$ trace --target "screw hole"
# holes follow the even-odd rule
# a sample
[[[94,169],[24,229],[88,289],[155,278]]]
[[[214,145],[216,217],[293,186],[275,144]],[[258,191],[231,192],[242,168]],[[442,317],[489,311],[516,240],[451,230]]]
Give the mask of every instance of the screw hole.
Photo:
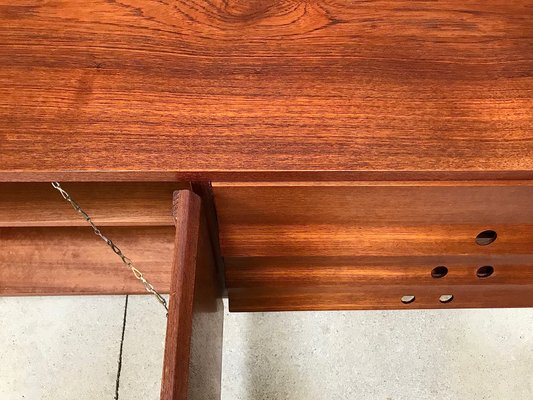
[[[415,301],[415,296],[413,295],[406,295],[401,298],[401,302],[405,304],[409,304]]]
[[[482,279],[490,277],[494,272],[494,267],[492,266],[483,266],[479,268],[478,269],[476,273],[477,277]]]
[[[453,295],[448,294],[446,295],[441,295],[439,299],[440,302],[443,303],[448,303],[452,301],[453,301],[454,297]]]
[[[447,275],[448,272],[448,268],[444,266],[436,266],[431,272],[431,273],[432,278],[439,279],[437,278],[442,278]]]
[[[476,244],[483,246],[489,245],[495,241],[497,237],[497,233],[493,230],[486,230],[479,233],[476,238]]]

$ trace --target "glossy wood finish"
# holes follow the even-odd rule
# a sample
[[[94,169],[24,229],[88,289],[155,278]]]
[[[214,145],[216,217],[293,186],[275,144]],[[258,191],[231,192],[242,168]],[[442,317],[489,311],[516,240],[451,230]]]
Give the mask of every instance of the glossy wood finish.
[[[179,400],[220,399],[220,393],[223,307],[221,301],[214,256],[205,220],[201,216],[201,198],[190,191],[175,191],[173,212],[176,222],[176,230],[173,267],[165,348],[161,395],[161,400]]]
[[[274,255],[285,256],[303,255],[316,256],[349,256],[364,255],[407,256],[426,256],[440,254],[452,255],[457,254],[469,255],[523,253],[530,253],[533,240],[533,225],[512,225],[508,224],[488,225],[482,223],[473,225],[429,225],[419,227],[405,226],[385,226],[321,225],[267,225],[259,227],[255,226],[222,226],[221,239],[223,253],[233,256],[270,256]],[[486,229],[497,229],[499,238],[488,250],[475,244],[475,239],[478,234]]]
[[[529,307],[533,306],[533,253],[517,256],[489,256],[375,257],[278,257],[232,258],[226,259],[226,279],[231,311],[284,311],[309,310],[380,309]],[[478,269],[487,266],[495,268],[491,276],[481,278],[477,276]],[[446,266],[447,274],[439,278],[432,277],[433,268]],[[402,304],[401,297],[413,294],[416,298],[412,304]],[[452,302],[444,303],[439,302],[440,295],[454,295]]]
[[[95,223],[100,226],[174,226],[171,211],[172,192],[177,189],[191,187],[185,183],[114,183],[67,183],[62,185],[92,218]],[[86,221],[79,216],[49,183],[0,183],[0,227],[87,226]]]
[[[92,231],[86,222],[61,196],[49,183],[1,183],[0,188],[0,284],[0,295],[82,294],[106,294],[145,293],[144,289],[120,260]],[[82,207],[90,214],[94,221],[136,264],[162,293],[169,292],[174,230],[172,214],[172,194],[175,189],[190,187],[187,183],[116,183],[67,183],[62,185]]]
[[[336,286],[341,290],[353,286],[389,285],[393,286],[446,284],[447,285],[533,285],[533,250],[530,254],[515,256],[461,256],[395,257],[369,256],[365,257],[232,257],[225,259],[226,271],[226,285],[230,288],[259,288],[304,287],[313,288],[321,286]],[[481,279],[476,276],[478,269],[485,266],[493,266],[494,272],[489,278]],[[446,275],[440,278],[432,278],[432,271],[438,267],[445,267],[447,271]]]
[[[0,295],[45,295],[118,294],[145,294],[144,288],[108,246],[95,236],[90,227],[71,227],[41,228],[0,228]],[[101,231],[110,237],[162,293],[168,293],[170,286],[170,272],[172,263],[174,227],[105,227]]]
[[[412,309],[485,308],[520,307],[533,307],[533,284],[525,285],[493,285],[489,286],[475,285],[429,285],[390,286],[385,284],[378,286],[351,287],[342,289],[338,287],[292,288],[249,288],[229,289],[230,311],[299,311],[322,310],[366,310],[389,309],[395,310]],[[415,295],[415,301],[409,304],[402,304],[401,297]],[[440,303],[439,298],[443,295],[454,295],[453,300],[448,303]]]
[[[159,2],[150,0],[48,2],[3,0],[0,10],[0,180],[88,180],[273,179],[358,179],[524,179],[532,177],[533,166],[531,48],[533,34],[530,1],[493,0],[482,2],[457,0],[427,1],[316,1],[312,2],[231,0]]]
[[[349,185],[322,185],[314,183],[295,185],[289,183],[276,185],[213,185],[220,226],[221,253],[226,257],[277,256],[406,256],[516,254],[531,254],[533,237],[533,185],[514,186],[500,185],[442,186],[420,183],[407,186]],[[498,232],[498,239],[490,246],[478,246],[474,241],[479,232],[492,228]]]
[[[176,230],[170,295],[167,328],[165,342],[164,362],[161,389],[161,400],[187,400],[188,395],[190,345],[192,333],[192,319],[195,288],[196,269],[200,224],[201,199],[187,190],[174,194],[173,214],[176,221]]]
[[[394,309],[407,307],[399,299],[404,295],[414,294],[418,300],[408,306],[412,308],[473,307],[533,307],[533,185],[530,181],[517,184],[501,181],[489,185],[478,182],[426,182],[364,183],[360,182],[332,183],[229,183],[213,184],[220,225],[221,250],[225,260],[229,302],[231,311],[260,311],[346,309]],[[476,244],[476,235],[486,229],[494,229],[498,236],[494,242],[486,246]],[[477,269],[489,265],[496,271],[488,278],[477,278]],[[448,274],[441,278],[432,278],[431,271],[438,266],[445,266]],[[438,299],[443,294],[455,295],[451,303],[440,303]]]

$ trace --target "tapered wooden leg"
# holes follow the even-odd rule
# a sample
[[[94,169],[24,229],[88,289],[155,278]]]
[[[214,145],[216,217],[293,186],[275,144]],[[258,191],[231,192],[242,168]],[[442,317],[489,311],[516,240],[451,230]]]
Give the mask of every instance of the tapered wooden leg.
[[[201,198],[190,191],[182,190],[174,193],[173,211],[176,224],[176,235],[167,327],[161,393],[161,400],[199,400],[220,399],[220,389],[222,344],[223,308],[212,247],[204,218],[201,212]]]

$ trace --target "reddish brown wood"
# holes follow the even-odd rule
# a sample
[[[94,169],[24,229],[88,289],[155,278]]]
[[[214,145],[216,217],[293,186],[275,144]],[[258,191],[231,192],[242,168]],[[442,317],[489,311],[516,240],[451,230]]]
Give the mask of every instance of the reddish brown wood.
[[[220,226],[221,249],[225,260],[229,302],[233,311],[265,311],[319,309],[387,309],[404,308],[399,298],[414,290],[418,300],[409,308],[472,307],[514,307],[533,306],[533,243],[533,185],[529,182],[493,182],[489,184],[476,182],[386,182],[374,183],[354,182],[320,183],[316,182],[264,183],[229,183],[215,184],[214,190]],[[487,246],[479,246],[475,241],[477,233],[492,228],[499,234],[496,241]],[[495,272],[491,277],[481,280],[475,273],[481,266],[494,266]],[[443,278],[433,279],[430,272],[437,266],[446,266],[449,273]],[[442,294],[452,294],[457,297],[451,303],[441,304],[437,298]]]
[[[226,285],[230,288],[260,288],[303,287],[312,288],[322,286],[337,286],[342,290],[353,285],[364,286],[380,285],[397,286],[413,285],[417,286],[430,285],[500,285],[504,284],[523,285],[533,285],[533,252],[529,254],[496,256],[461,256],[395,257],[372,256],[362,257],[233,257],[225,259]],[[494,272],[489,278],[479,279],[476,274],[479,268],[492,265]],[[447,271],[445,276],[438,278],[432,277],[432,271],[439,267],[445,267]]]
[[[165,349],[161,394],[161,400],[174,400],[219,399],[220,395],[222,328],[223,313],[214,258],[208,232],[201,216],[201,198],[190,191],[179,191],[174,194],[174,214],[176,221],[176,235]]]
[[[375,175],[385,179],[495,178],[500,179],[530,178],[533,170],[531,47],[533,35],[530,1],[493,0],[480,2],[458,0],[426,1],[315,1],[311,2],[230,0],[158,2],[132,0],[48,2],[5,0],[0,7],[0,138],[0,180],[41,179],[206,179],[268,179],[300,174],[300,179],[317,179],[303,172],[314,171],[331,179],[364,179]]]
[[[229,289],[230,311],[263,311],[353,310],[360,309],[431,309],[464,308],[533,307],[533,285],[508,285],[504,284],[487,286],[481,285],[426,285],[390,286],[385,284],[370,286],[333,287],[257,288],[249,288]],[[403,304],[400,299],[406,295],[413,295],[417,298],[413,303]],[[453,301],[444,304],[439,301],[440,295],[454,295]]]
[[[150,183],[92,183],[67,183],[62,185],[91,217],[97,226],[161,226],[165,225],[173,226],[172,212],[169,200],[174,190],[190,187],[190,184],[177,182],[165,183],[158,182]],[[0,227],[59,226],[87,226],[87,222],[76,213],[73,209],[49,183],[1,183],[0,188]]]
[[[33,228],[0,228],[0,295],[44,295],[117,294],[135,294],[146,293],[143,287],[112,250],[93,233],[89,226],[85,227]],[[102,232],[113,240],[147,277],[160,292],[169,293],[173,249],[174,231],[173,227],[103,227]]]
[[[191,186],[194,192],[200,196],[202,200],[203,215],[205,216],[205,221],[214,258],[218,275],[218,279],[222,286],[225,295],[224,272],[224,260],[221,254],[219,242],[219,230],[217,213],[211,183],[194,182]]]
[[[188,392],[189,364],[190,343],[192,334],[192,319],[199,234],[201,201],[199,197],[188,191],[184,191],[175,193],[173,211],[176,222],[176,235],[172,273],[167,329],[165,344],[164,364],[161,391],[161,400],[186,400]]]
[[[378,171],[352,171],[348,170],[338,171],[313,170],[295,171],[250,171],[246,170],[186,172],[181,171],[155,172],[148,171],[142,172],[114,171],[48,171],[44,172],[34,171],[0,171],[0,182],[47,182],[51,181],[74,182],[174,182],[178,181],[207,182],[215,181],[230,182],[279,182],[320,181],[324,182],[333,181],[339,182],[348,181],[360,181],[375,182],[396,180],[403,181],[424,181],[433,180],[437,182],[456,181],[462,179],[467,180],[475,180],[481,182],[495,180],[511,180],[516,181],[533,179],[533,171],[529,170],[519,171]]]
[[[533,239],[533,184],[516,185],[507,182],[490,185],[464,183],[456,186],[415,183],[409,185],[393,184],[372,185],[339,183],[335,184],[304,183],[233,185],[215,185],[214,190],[219,220],[222,255],[226,257],[320,256],[429,256],[531,254]],[[489,246],[478,246],[475,242],[476,234],[488,229],[495,229],[499,238]]]

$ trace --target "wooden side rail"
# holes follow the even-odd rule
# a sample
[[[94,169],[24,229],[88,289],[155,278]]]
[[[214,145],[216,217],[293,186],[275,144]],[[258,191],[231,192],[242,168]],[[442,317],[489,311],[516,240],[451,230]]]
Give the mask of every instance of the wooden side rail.
[[[201,213],[201,201],[199,196],[187,190],[174,192],[173,211],[176,227],[174,258],[171,280],[170,297],[161,392],[161,400],[211,400],[220,399],[220,390],[222,346],[223,308],[221,297],[221,289],[218,283],[214,255],[207,228],[205,219]]]
[[[0,183],[0,296],[33,295],[116,294],[140,294],[146,292],[128,269],[123,267],[115,254],[96,237],[85,220],[71,207],[51,185],[47,183]],[[112,239],[162,293],[169,293],[175,230],[172,215],[172,195],[175,190],[189,188],[191,184],[182,182],[160,183],[131,183],[127,182],[99,183],[84,182],[80,183],[67,183],[63,186],[91,217],[104,234]]]

